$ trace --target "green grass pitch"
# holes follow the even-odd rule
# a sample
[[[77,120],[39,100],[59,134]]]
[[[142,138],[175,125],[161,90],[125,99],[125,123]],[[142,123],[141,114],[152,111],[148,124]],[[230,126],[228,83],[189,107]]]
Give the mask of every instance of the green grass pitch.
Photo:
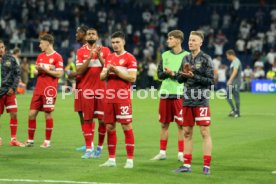
[[[0,179],[62,180],[113,183],[157,183],[179,183],[183,184],[208,183],[214,183],[269,184],[276,183],[276,175],[271,172],[276,169],[276,94],[263,95],[259,94],[241,93],[241,117],[237,119],[228,118],[229,108],[226,100],[211,100],[212,125],[211,130],[213,141],[213,157],[210,176],[203,176],[202,171],[202,152],[201,139],[198,127],[195,127],[194,139],[193,166],[193,173],[173,173],[181,164],[177,159],[177,131],[175,123],[171,124],[167,155],[167,160],[161,161],[151,161],[149,160],[159,152],[159,138],[160,126],[158,122],[158,100],[148,99],[141,100],[134,96],[133,105],[133,124],[135,136],[135,148],[134,169],[128,170],[123,168],[126,158],[126,153],[124,145],[123,132],[118,125],[117,168],[100,168],[99,165],[106,161],[108,156],[106,143],[102,156],[98,159],[81,160],[82,152],[76,152],[75,148],[83,145],[83,139],[77,114],[73,110],[73,96],[67,96],[65,100],[58,97],[54,114],[54,129],[52,139],[52,147],[48,149],[43,149],[38,146],[43,142],[45,133],[45,124],[43,112],[39,114],[37,121],[37,129],[35,137],[35,146],[31,148],[24,148],[10,147],[8,143],[10,139],[9,115],[5,113],[0,119],[1,123],[0,135],[3,139],[3,144],[0,148]],[[27,138],[27,121],[31,94],[18,95],[17,99],[19,106],[18,118],[19,122],[18,133],[18,139],[24,142]],[[97,143],[97,133],[93,142]],[[5,181],[4,183],[18,183]]]

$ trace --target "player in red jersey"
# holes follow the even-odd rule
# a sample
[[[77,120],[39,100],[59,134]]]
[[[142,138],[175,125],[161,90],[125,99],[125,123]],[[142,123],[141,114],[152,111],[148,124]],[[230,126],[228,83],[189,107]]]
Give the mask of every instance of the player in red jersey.
[[[78,27],[76,31],[76,41],[84,45],[86,44],[86,38],[85,40],[86,32],[88,29],[88,27],[84,25],[82,25]],[[74,108],[75,112],[78,112],[81,124],[82,126],[83,122],[83,117],[82,113],[81,106],[80,98],[75,98],[74,104]],[[69,77],[74,78],[76,78],[76,88],[77,90],[80,86],[81,78],[82,77],[76,74],[78,73],[74,72],[71,72],[69,75]]]
[[[28,139],[24,146],[29,147],[34,146],[34,136],[36,128],[36,118],[39,111],[45,111],[46,127],[46,135],[45,139],[43,143],[40,147],[45,148],[50,148],[50,142],[53,126],[53,119],[51,113],[54,109],[56,99],[58,83],[58,79],[63,75],[63,60],[60,54],[55,51],[53,47],[54,42],[54,38],[51,34],[46,34],[40,37],[40,42],[39,46],[42,52],[42,53],[38,55],[36,62],[37,83],[36,84],[30,106],[29,118],[28,129]]]
[[[81,102],[81,98],[82,94],[81,87],[82,79],[81,75],[77,75],[77,72],[71,72],[69,73],[68,74],[69,78],[75,78],[76,80],[76,85],[74,103],[74,111],[79,113],[78,114],[80,119],[81,127],[83,126],[83,121],[84,123],[83,116],[83,112]],[[88,30],[88,26],[84,25],[81,25],[77,27],[76,34],[76,41],[84,45],[86,45],[86,31]],[[84,151],[86,150],[86,146],[85,145],[83,146],[75,149],[78,151]],[[93,148],[93,141],[92,144],[92,150]],[[76,65],[78,65],[77,62],[76,60]],[[78,51],[77,52],[78,54]]]
[[[86,33],[86,38],[87,44],[80,48],[77,53],[77,73],[81,78],[81,86],[79,89],[82,95],[80,96],[84,122],[82,128],[86,144],[86,151],[82,157],[82,158],[87,159],[85,158],[99,157],[101,153],[103,146],[106,129],[104,122],[102,121],[104,113],[103,110],[103,106],[105,83],[100,80],[100,74],[103,68],[105,60],[110,53],[110,49],[106,47],[98,46],[96,43],[99,37],[98,36],[97,30],[93,28],[89,28]],[[93,156],[91,142],[93,142],[94,132],[95,123],[93,122],[93,118],[98,118],[99,122],[99,144],[96,151],[95,151]]]
[[[10,116],[10,124],[11,136],[11,140],[9,144],[12,146],[25,146],[17,140],[16,137],[18,123],[17,116],[17,107],[16,94],[15,94],[18,83],[20,79],[20,69],[14,57],[6,52],[5,44],[1,39],[0,42],[0,117],[3,113],[5,107],[8,114],[9,112]],[[2,139],[0,136],[0,147],[2,144]]]
[[[112,167],[116,166],[115,156],[117,140],[116,131],[116,122],[120,122],[124,132],[127,155],[127,160],[124,168],[133,168],[134,140],[134,136],[132,128],[132,108],[130,96],[130,90],[131,84],[136,81],[137,63],[135,57],[131,54],[125,51],[124,47],[125,43],[125,37],[124,33],[120,32],[113,33],[111,38],[112,46],[114,53],[109,55],[106,60],[103,70],[101,74],[101,80],[107,80],[106,95],[105,93],[106,104],[104,110],[104,122],[106,123],[108,136],[108,143],[109,159],[103,164],[99,166],[104,167]]]

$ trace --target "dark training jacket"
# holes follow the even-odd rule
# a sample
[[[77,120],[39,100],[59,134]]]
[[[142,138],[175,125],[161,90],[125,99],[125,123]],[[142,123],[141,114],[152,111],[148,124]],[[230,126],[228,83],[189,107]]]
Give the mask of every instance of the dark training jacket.
[[[208,106],[209,104],[210,92],[211,87],[214,83],[214,75],[211,57],[205,53],[201,51],[200,52],[195,58],[192,58],[192,54],[190,54],[184,57],[182,61],[182,65],[181,66],[177,75],[177,79],[179,83],[185,83],[184,87],[183,106],[197,107],[198,106]],[[179,72],[182,72],[184,67],[185,63],[189,63],[191,67],[192,71],[194,75],[192,78],[187,78],[180,74]]]
[[[12,55],[8,54],[4,54],[6,55],[3,55],[1,63],[1,80],[0,97],[1,97],[7,93],[10,88],[12,88],[16,93],[16,89],[18,85],[20,78],[20,68],[17,63],[15,59]]]

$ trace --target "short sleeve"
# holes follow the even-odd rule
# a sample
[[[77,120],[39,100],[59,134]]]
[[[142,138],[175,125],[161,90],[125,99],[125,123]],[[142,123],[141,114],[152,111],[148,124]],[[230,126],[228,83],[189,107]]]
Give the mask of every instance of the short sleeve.
[[[127,69],[129,71],[135,71],[136,73],[137,69],[137,62],[135,57],[131,55],[130,54],[128,58]]]
[[[77,52],[76,59],[76,66],[79,66],[83,64],[83,59],[84,61],[80,48]]]
[[[58,70],[63,70],[63,59],[59,54],[57,55],[55,61],[56,59],[55,64],[55,69]]]
[[[104,68],[107,68],[107,66],[110,62],[111,58],[111,54],[109,54],[106,58],[104,64]]]
[[[233,68],[238,69],[240,65],[240,62],[238,60],[234,60],[236,61],[233,61]]]
[[[102,51],[103,55],[102,58],[106,60],[106,59],[108,56],[109,54],[110,56],[110,52],[111,53],[109,48],[105,47],[104,47]]]

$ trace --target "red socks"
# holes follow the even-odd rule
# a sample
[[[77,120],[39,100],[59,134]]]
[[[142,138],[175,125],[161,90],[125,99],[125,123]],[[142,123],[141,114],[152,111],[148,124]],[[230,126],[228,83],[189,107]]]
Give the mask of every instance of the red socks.
[[[95,123],[94,120],[91,124],[91,128],[92,136],[91,145],[94,139],[94,133],[95,127]]]
[[[15,119],[11,118],[10,121],[10,126],[11,134],[11,138],[12,138],[16,139],[16,135],[17,131],[18,122],[16,118]]]
[[[126,148],[127,154],[127,158],[129,159],[133,159],[134,151],[134,136],[133,131],[131,128],[130,130],[124,131],[125,139]]]
[[[92,128],[92,123],[90,122],[85,122],[82,124],[82,128],[85,141],[86,147],[86,149],[92,149],[92,145],[91,145],[93,137]]]
[[[103,125],[100,124],[98,128],[98,146],[103,146],[105,136],[106,132],[106,127],[107,126]]]
[[[160,140],[160,150],[162,150],[166,151],[167,146],[167,142],[169,141],[165,140]]]
[[[191,165],[192,158],[192,154],[184,154],[184,164]]]
[[[117,140],[116,131],[111,131],[113,132],[108,132],[108,144],[109,158],[115,158],[116,152],[116,148]]]
[[[184,140],[178,140],[178,152],[183,152],[184,150]]]
[[[34,136],[36,128],[36,120],[29,120],[28,123],[28,140],[34,140]]]
[[[204,162],[204,166],[206,166],[210,167],[210,163],[212,158],[210,155],[204,155],[203,158]]]
[[[46,119],[46,129],[45,133],[46,137],[45,140],[50,141],[51,139],[52,132],[53,128],[53,119]]]
[[[209,155],[204,155],[203,158],[204,162],[204,166],[206,166],[210,167],[210,163],[212,159],[213,158]],[[193,154],[184,154],[184,164],[186,164],[191,165],[192,155]]]

